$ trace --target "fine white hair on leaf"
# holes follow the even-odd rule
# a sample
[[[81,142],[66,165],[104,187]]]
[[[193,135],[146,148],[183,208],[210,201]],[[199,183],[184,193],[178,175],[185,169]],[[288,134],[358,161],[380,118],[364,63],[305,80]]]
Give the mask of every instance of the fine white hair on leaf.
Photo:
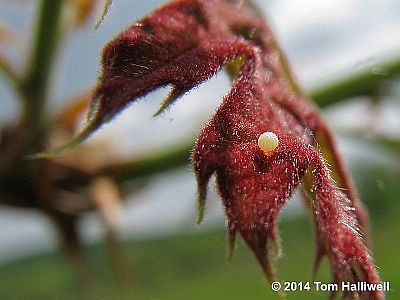
[[[260,149],[266,153],[270,153],[270,152],[274,151],[279,144],[279,140],[277,136],[274,132],[270,132],[268,131],[261,134],[258,139],[258,145]]]

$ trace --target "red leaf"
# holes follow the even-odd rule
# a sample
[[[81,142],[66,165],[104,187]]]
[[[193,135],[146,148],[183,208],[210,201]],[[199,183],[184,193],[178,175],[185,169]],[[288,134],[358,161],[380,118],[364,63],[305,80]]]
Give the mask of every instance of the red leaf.
[[[272,280],[275,275],[269,259],[269,242],[279,249],[279,240],[277,222],[280,211],[306,174],[311,174],[313,189],[310,194],[319,236],[320,254],[328,254],[332,264],[334,280],[338,282],[364,280],[371,283],[381,282],[370,254],[365,245],[358,228],[365,218],[350,179],[335,147],[332,134],[315,109],[305,98],[291,77],[289,70],[270,30],[260,17],[241,1],[220,0],[208,1],[183,0],[174,2],[159,9],[122,33],[104,49],[102,62],[103,70],[94,98],[87,128],[76,140],[81,141],[131,103],[158,87],[172,85],[171,93],[161,109],[166,107],[190,89],[208,79],[236,57],[243,58],[233,63],[237,70],[232,88],[211,120],[205,127],[196,144],[193,154],[193,164],[198,182],[201,220],[209,178],[216,173],[218,187],[226,209],[231,244],[238,231],[253,251],[268,277]],[[275,133],[279,140],[279,145],[272,152],[264,153],[257,144],[258,137],[266,131]],[[318,151],[317,141],[322,141],[322,146],[328,154],[341,188],[347,189],[346,196],[332,181],[324,159]],[[370,292],[370,299],[383,299],[383,292]]]

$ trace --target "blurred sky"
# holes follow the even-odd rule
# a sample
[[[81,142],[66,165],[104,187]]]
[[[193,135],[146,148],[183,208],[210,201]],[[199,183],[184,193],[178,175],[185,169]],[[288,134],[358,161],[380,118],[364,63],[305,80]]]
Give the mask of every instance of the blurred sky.
[[[348,71],[355,71],[374,64],[381,58],[386,58],[400,53],[400,0],[312,0],[303,1],[283,0],[262,0],[258,1],[271,23],[299,81],[307,88],[326,82]],[[131,106],[114,121],[94,137],[93,141],[107,139],[113,140],[122,154],[143,153],[153,149],[159,150],[177,142],[195,138],[204,123],[209,119],[229,87],[229,80],[222,73],[187,95],[166,113],[155,120],[151,117],[166,94],[166,89],[152,93],[145,101]],[[73,95],[93,85],[97,79],[99,50],[111,38],[162,2],[154,0],[141,1],[129,0],[116,0],[106,20],[98,31],[92,31],[95,15],[88,27],[75,34],[62,45],[57,66],[54,72],[51,111],[57,111],[69,95]],[[124,208],[122,237],[139,238],[183,230],[202,230],[193,226],[195,219],[195,183],[189,164],[186,168],[156,177],[151,184],[134,195]],[[31,253],[50,249],[55,247],[55,234],[46,218],[37,213],[0,208],[0,263]],[[24,61],[17,60],[30,46],[35,5],[18,4],[2,0],[0,4],[0,19],[16,27],[22,38],[17,41],[18,45],[10,54],[22,66]],[[18,112],[12,93],[0,79],[0,125],[12,119]],[[363,121],[359,112],[366,107],[359,103],[356,109],[348,109],[345,115],[342,110],[332,110],[327,113],[328,118],[336,123]],[[88,214],[83,223],[83,233],[89,239],[97,239],[101,233],[101,222],[97,214]],[[206,217],[206,225],[223,224],[223,213],[218,200],[210,203]],[[340,143],[347,157],[353,154],[361,155],[350,143]],[[376,155],[371,152],[365,152],[360,156],[370,160]],[[210,201],[216,198],[215,191],[211,191]]]

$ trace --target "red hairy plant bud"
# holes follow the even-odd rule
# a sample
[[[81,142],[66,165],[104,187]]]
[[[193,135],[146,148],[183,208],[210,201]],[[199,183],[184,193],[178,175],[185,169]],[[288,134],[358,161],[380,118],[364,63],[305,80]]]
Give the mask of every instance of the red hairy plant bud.
[[[197,177],[199,192],[199,217],[201,221],[209,178],[214,174],[225,207],[231,244],[233,245],[236,233],[240,234],[255,254],[268,278],[273,279],[275,275],[269,256],[270,242],[279,251],[278,217],[281,210],[300,183],[314,213],[319,247],[317,261],[325,254],[330,258],[335,282],[345,281],[379,283],[380,279],[359,229],[365,225],[365,213],[357,197],[351,180],[337,151],[332,134],[314,107],[306,99],[291,77],[290,72],[270,30],[261,17],[245,1],[221,0],[180,0],[162,7],[123,32],[104,48],[102,60],[103,69],[98,86],[94,94],[87,127],[73,142],[80,142],[130,104],[155,89],[164,86],[172,86],[170,94],[160,111],[193,87],[207,80],[227,64],[234,78],[232,88],[213,117],[202,131],[193,151],[193,166]],[[363,296],[373,299],[384,299],[381,291],[372,291],[367,295],[357,294],[343,295],[352,297]],[[337,185],[331,177],[325,159],[329,160]],[[323,156],[317,149],[322,149]]]

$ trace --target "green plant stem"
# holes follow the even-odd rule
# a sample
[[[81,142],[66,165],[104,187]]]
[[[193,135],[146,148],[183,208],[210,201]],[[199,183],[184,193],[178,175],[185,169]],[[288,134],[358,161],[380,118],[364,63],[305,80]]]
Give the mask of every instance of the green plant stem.
[[[130,161],[117,163],[104,170],[103,169],[104,175],[111,177],[118,182],[122,182],[140,178],[148,177],[163,172],[182,166],[190,164],[190,154],[194,144],[194,141],[190,141],[186,143],[183,143],[176,147],[163,152],[153,153],[142,158]]]
[[[35,39],[33,43],[33,47],[26,75],[23,80],[22,85],[22,96],[24,112],[23,113],[23,123],[25,127],[29,129],[31,140],[30,146],[35,148],[41,143],[44,136],[45,120],[45,114],[47,106],[48,90],[48,84],[54,59],[56,52],[60,34],[60,25],[61,13],[63,4],[63,0],[42,0],[39,9],[39,13]]]
[[[337,81],[312,90],[309,95],[317,104],[321,108],[344,101],[349,98],[359,96],[375,96],[381,94],[381,88],[383,83],[396,77],[400,76],[400,57],[389,61],[379,63],[361,71],[342,78]]]
[[[385,81],[394,79],[396,77],[400,76],[400,58],[375,65],[375,67],[366,69],[354,74],[351,74],[336,82],[328,84],[313,90],[309,93],[310,97],[321,108],[344,101],[348,98],[363,95],[370,96],[374,96]],[[189,164],[190,153],[193,148],[194,141],[188,141],[188,142],[167,150],[164,152],[151,154],[138,160],[117,164],[104,171],[103,175],[109,176],[119,182],[127,181],[143,177],[149,177],[156,174]],[[380,69],[380,73],[375,71]]]

